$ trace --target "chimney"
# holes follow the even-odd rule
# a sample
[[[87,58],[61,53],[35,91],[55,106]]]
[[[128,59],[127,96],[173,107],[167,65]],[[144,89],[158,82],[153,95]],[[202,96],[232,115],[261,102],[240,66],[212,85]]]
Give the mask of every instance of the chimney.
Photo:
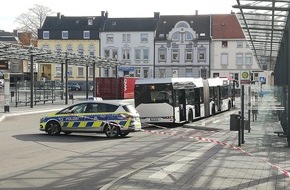
[[[104,17],[105,15],[105,11],[101,11],[101,16]]]
[[[105,16],[105,18],[108,18],[108,11],[106,11]]]
[[[61,19],[61,16],[59,11],[57,14],[57,18],[60,19]]]
[[[158,20],[160,16],[160,13],[158,12],[154,12],[154,19]]]
[[[198,15],[198,10],[195,10],[195,15]]]

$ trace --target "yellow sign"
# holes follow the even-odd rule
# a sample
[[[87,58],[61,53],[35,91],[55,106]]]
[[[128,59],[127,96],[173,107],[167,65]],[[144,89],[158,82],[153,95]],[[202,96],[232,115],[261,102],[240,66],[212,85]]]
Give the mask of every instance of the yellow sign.
[[[241,80],[249,80],[249,71],[242,71],[241,74]]]

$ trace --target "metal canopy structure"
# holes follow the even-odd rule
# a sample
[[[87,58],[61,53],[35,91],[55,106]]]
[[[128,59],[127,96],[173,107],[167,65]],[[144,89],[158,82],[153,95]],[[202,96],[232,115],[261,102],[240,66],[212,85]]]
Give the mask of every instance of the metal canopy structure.
[[[267,70],[274,70],[277,58],[281,43],[285,30],[287,19],[289,13],[289,9],[290,1],[288,0],[236,0],[237,4],[232,7],[240,10],[236,14],[239,20],[247,40],[249,40],[249,44],[254,53],[255,58],[256,57],[260,67],[264,69],[266,65]]]
[[[96,67],[101,67],[105,68],[118,66],[123,65],[122,63],[117,61],[98,57],[90,55],[81,55],[73,53],[57,51],[54,51],[46,49],[38,48],[30,46],[24,46],[17,44],[0,43],[0,59],[14,59],[31,61],[32,56],[33,58],[33,62],[36,63],[59,63],[59,64],[68,62],[69,65],[92,66],[95,64]]]

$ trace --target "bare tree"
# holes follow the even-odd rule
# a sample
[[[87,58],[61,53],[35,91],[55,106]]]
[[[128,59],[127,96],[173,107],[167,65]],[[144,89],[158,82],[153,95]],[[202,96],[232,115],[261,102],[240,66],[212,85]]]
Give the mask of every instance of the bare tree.
[[[37,32],[42,26],[47,16],[51,15],[53,13],[50,8],[42,5],[35,4],[33,8],[30,8],[28,12],[27,13],[23,13],[19,16],[16,18],[15,22],[19,24],[21,26],[17,29],[23,32],[31,33],[34,38],[37,38]]]

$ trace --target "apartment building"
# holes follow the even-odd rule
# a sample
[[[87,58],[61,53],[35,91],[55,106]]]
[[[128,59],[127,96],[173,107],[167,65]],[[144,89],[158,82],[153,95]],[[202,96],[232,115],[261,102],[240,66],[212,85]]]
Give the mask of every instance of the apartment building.
[[[100,34],[101,43],[100,44],[100,56],[110,59],[114,59],[123,63],[124,65],[120,67],[116,68],[101,68],[101,77],[115,77],[117,72],[118,76],[122,77],[125,76],[145,78],[153,78],[154,56],[154,39],[157,22],[159,17],[159,13],[154,13],[154,17],[144,18],[109,18],[105,20],[103,28]]]
[[[104,23],[107,18],[107,14],[103,10],[100,16],[85,16],[81,17],[73,16],[64,16],[57,12],[57,16],[48,16],[45,21],[42,28],[38,30],[38,44],[40,48],[44,48],[49,49],[55,51],[59,51],[71,53],[75,53],[79,55],[86,55],[99,56],[100,38],[99,39],[100,29],[103,27]],[[60,71],[63,63],[39,63],[39,73],[41,73],[38,79],[44,78],[48,80],[60,80],[61,75]],[[67,73],[70,81],[80,82],[81,84],[85,82],[86,70],[86,66],[69,65]],[[93,68],[89,68],[88,76],[92,81],[93,73]],[[99,68],[97,68],[95,72],[96,72],[96,76],[99,76]]]
[[[212,15],[211,29],[212,31],[211,52],[211,63],[210,65],[211,77],[230,77],[236,80],[241,84],[242,77],[241,74],[243,72],[247,72],[253,75],[248,79],[257,81],[261,72],[260,68],[254,56],[252,51],[249,47],[246,39],[242,29],[235,14],[218,14],[216,15]]]
[[[174,16],[171,15],[167,16],[160,16],[156,30],[155,43],[155,78],[172,77],[200,77],[205,78],[209,77],[210,49],[210,15],[188,15]]]

